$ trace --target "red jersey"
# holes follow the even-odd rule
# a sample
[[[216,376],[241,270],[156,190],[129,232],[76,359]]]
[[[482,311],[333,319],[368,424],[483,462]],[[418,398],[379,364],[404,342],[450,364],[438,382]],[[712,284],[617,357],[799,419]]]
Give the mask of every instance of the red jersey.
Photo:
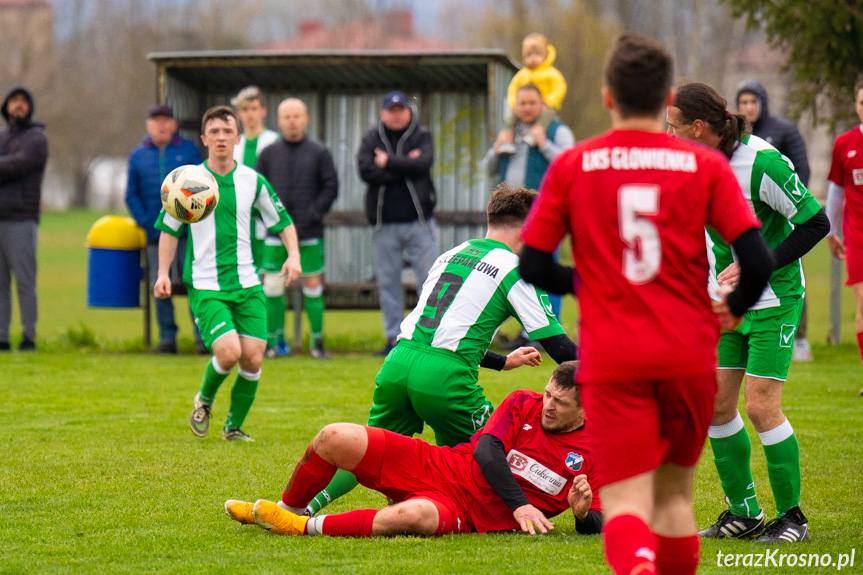
[[[758,221],[746,205],[736,179],[725,158],[716,151],[661,133],[613,130],[560,154],[549,168],[522,234],[526,245],[551,253],[566,234],[571,234],[573,258],[582,282],[579,293],[581,317],[581,360],[579,381],[589,383],[676,378],[705,373],[716,368],[715,351],[720,330],[707,293],[708,263],[704,228],[708,224],[730,243],[749,228],[758,228]]]
[[[845,205],[843,215],[843,233],[846,244],[863,245],[863,126],[858,126],[837,137],[834,144],[831,166],[828,179],[835,184],[844,188],[845,194]]]
[[[468,497],[470,518],[477,532],[510,530],[520,528],[511,511],[486,481],[472,455],[479,438],[484,434],[491,434],[502,441],[511,471],[530,502],[548,517],[553,517],[570,508],[567,498],[574,476],[586,473],[593,492],[590,510],[600,510],[598,490],[593,473],[593,455],[585,440],[584,426],[568,433],[546,433],[541,425],[543,395],[529,390],[521,390],[511,393],[493,413],[485,426],[472,437],[470,442],[453,448],[470,454],[470,477],[459,482]]]

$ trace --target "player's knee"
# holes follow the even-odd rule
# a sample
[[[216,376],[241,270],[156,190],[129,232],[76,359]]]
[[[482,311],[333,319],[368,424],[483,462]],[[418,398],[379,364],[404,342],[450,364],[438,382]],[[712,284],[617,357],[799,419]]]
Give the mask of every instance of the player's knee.
[[[334,423],[326,426],[316,435],[312,443],[312,447],[315,452],[325,460],[338,466],[340,461],[343,457],[345,451],[350,451],[355,438],[356,432],[354,428],[363,428],[354,424],[338,423]]]
[[[746,409],[746,413],[749,418],[757,428],[762,427],[762,423],[774,418],[781,410],[780,406],[774,404],[766,398],[757,396],[751,398],[747,398]]]
[[[238,363],[241,357],[241,349],[239,345],[224,344],[226,345],[214,345],[214,353],[220,366],[224,367],[226,369],[231,368]]]
[[[435,533],[437,526],[437,516],[432,512],[430,504],[421,500],[410,500],[385,509],[381,511],[380,528],[388,534],[408,534],[431,535]]]

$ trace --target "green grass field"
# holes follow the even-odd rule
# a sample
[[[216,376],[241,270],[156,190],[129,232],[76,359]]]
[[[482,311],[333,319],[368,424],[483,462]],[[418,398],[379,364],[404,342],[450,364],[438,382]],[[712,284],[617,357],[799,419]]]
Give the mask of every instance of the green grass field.
[[[206,358],[188,354],[165,358],[141,352],[141,310],[94,310],[85,308],[86,258],[84,235],[98,214],[74,212],[45,215],[40,234],[40,322],[37,354],[0,354],[0,541],[0,573],[472,573],[606,573],[599,538],[576,536],[571,514],[560,515],[553,535],[533,538],[515,534],[357,540],[275,537],[256,527],[236,524],[223,513],[223,502],[229,498],[278,497],[296,460],[318,428],[332,421],[365,422],[379,360],[367,352],[383,344],[377,312],[341,312],[328,315],[326,329],[336,349],[330,362],[314,362],[305,355],[267,362],[256,402],[244,427],[257,441],[247,445],[226,444],[215,431],[203,441],[193,436],[186,423]],[[863,469],[863,398],[857,396],[863,374],[850,326],[853,312],[849,293],[845,293],[843,345],[827,347],[827,249],[820,245],[806,260],[810,290],[810,334],[817,361],[793,365],[783,402],[801,443],[804,511],[809,517],[813,541],[780,551],[833,556],[856,550],[854,572],[863,564],[863,515],[860,510]],[[497,404],[513,388],[541,389],[554,365],[549,359],[541,367],[505,373],[482,370],[481,381],[489,398]],[[717,552],[747,553],[764,551],[748,542],[706,542],[702,548],[702,573],[828,573],[837,568],[773,568],[717,567]],[[700,524],[709,524],[724,507],[708,446],[696,477],[696,514]],[[774,511],[758,437],[752,432],[754,473],[762,504],[768,513]],[[383,505],[383,497],[361,487],[332,506],[332,511]],[[214,406],[214,427],[218,429],[227,408],[227,392],[223,389]],[[187,316],[180,314],[184,349],[191,350]],[[565,309],[566,324],[572,327],[575,312],[571,302]]]

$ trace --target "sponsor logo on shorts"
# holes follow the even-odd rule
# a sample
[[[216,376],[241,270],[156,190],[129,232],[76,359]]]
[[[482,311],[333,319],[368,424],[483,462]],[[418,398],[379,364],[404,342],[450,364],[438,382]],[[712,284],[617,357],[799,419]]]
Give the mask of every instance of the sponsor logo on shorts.
[[[220,329],[226,325],[226,321],[223,321],[210,330],[210,335],[214,334]]]
[[[490,406],[486,404],[472,413],[471,418],[474,428],[474,431],[481,429],[485,424],[490,414]]]
[[[856,169],[852,171],[853,181],[855,185],[863,185],[863,169]]]
[[[551,495],[557,495],[562,491],[566,484],[566,479],[532,458],[513,449],[507,455],[507,460],[513,474],[521,477],[543,491]]]
[[[574,472],[580,471],[583,465],[584,459],[582,455],[573,452],[569,452],[566,458],[565,463],[568,468]]]
[[[794,334],[796,330],[796,325],[792,324],[783,324],[780,329],[780,340],[779,344],[781,348],[788,348],[792,347],[793,340]]]

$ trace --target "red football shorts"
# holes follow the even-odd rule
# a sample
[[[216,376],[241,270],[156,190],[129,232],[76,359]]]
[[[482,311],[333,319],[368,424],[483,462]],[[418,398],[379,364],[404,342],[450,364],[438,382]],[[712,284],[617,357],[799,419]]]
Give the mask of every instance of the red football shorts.
[[[863,245],[849,242],[845,244],[845,260],[848,278],[845,285],[851,286],[857,283],[863,282]]]
[[[398,502],[419,498],[430,500],[438,510],[439,522],[435,535],[470,532],[473,528],[461,500],[455,493],[460,482],[453,470],[458,462],[447,458],[453,456],[440,447],[431,445],[417,438],[408,437],[387,430],[365,426],[368,438],[368,446],[365,456],[352,471],[360,483],[366,487],[377,491]]]
[[[702,376],[652,382],[586,384],[582,386],[583,405],[589,424],[586,429],[589,439],[594,447],[596,476],[599,487],[610,484],[656,469],[660,463],[671,463],[686,467],[694,466],[700,457],[713,413],[716,390],[716,375],[712,370]]]

